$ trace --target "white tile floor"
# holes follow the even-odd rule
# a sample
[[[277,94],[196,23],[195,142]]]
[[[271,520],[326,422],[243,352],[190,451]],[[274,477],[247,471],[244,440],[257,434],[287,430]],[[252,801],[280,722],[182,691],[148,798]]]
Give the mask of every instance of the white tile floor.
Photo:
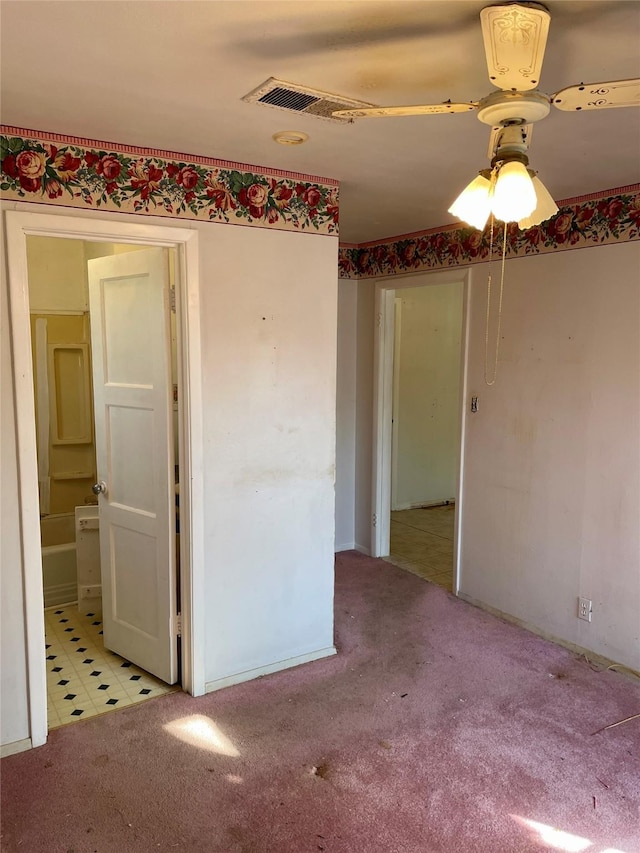
[[[179,689],[164,683],[112,652],[105,649],[102,642],[102,624],[100,615],[80,615],[75,604],[45,609],[45,618],[48,712],[49,730],[77,720],[98,715]]]

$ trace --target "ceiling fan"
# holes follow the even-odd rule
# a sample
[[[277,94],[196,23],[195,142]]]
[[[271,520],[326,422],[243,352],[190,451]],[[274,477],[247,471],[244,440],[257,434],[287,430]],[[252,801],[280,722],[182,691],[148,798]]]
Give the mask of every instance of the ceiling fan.
[[[498,88],[478,101],[407,106],[361,108],[335,111],[334,116],[345,119],[413,116],[476,111],[479,120],[492,127],[489,149],[491,168],[483,170],[464,190],[449,209],[452,214],[479,229],[483,229],[490,215],[505,222],[517,222],[521,228],[528,228],[549,218],[558,210],[554,200],[529,166],[527,153],[533,124],[549,115],[551,105],[563,111],[575,111],[640,106],[640,78],[569,86],[549,96],[538,88],[551,16],[546,7],[539,2],[518,2],[489,6],[481,10],[480,17],[490,82]]]

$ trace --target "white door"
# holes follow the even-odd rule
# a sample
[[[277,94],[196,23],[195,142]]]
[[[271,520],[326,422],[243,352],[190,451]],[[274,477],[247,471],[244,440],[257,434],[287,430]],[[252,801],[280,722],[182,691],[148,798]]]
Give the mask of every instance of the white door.
[[[175,528],[175,497],[170,389],[171,385],[168,260],[166,250],[153,248],[88,261],[95,415],[97,481],[103,485],[99,500],[104,645],[170,684],[177,680]]]

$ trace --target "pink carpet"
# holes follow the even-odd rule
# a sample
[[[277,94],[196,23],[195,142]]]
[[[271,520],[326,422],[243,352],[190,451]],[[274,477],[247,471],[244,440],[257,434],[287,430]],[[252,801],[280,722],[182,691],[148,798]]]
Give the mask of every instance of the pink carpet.
[[[2,850],[8,853],[144,853],[157,850],[197,853],[521,853],[543,851],[640,852],[640,719],[597,734],[595,730],[640,711],[640,689],[635,681],[613,672],[594,672],[584,659],[455,599],[441,589],[395,567],[351,552],[337,557],[336,640],[340,655],[196,699],[178,693],[51,732],[47,746],[2,760]]]

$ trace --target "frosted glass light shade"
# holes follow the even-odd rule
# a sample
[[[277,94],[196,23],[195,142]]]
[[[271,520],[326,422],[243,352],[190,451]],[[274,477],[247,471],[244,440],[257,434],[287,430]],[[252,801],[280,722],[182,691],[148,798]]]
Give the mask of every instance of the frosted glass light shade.
[[[554,200],[542,182],[534,175],[532,182],[536,193],[537,201],[536,207],[530,215],[519,220],[518,224],[521,229],[525,230],[539,224],[555,215],[559,210]]]
[[[484,175],[478,175],[460,194],[449,209],[450,213],[475,228],[482,230],[487,222],[491,208],[491,199],[490,195],[491,183]]]
[[[491,206],[496,218],[504,222],[517,222],[529,216],[534,210],[537,204],[536,193],[532,180],[526,168],[521,162],[511,161],[504,164],[499,171],[493,195]]]

